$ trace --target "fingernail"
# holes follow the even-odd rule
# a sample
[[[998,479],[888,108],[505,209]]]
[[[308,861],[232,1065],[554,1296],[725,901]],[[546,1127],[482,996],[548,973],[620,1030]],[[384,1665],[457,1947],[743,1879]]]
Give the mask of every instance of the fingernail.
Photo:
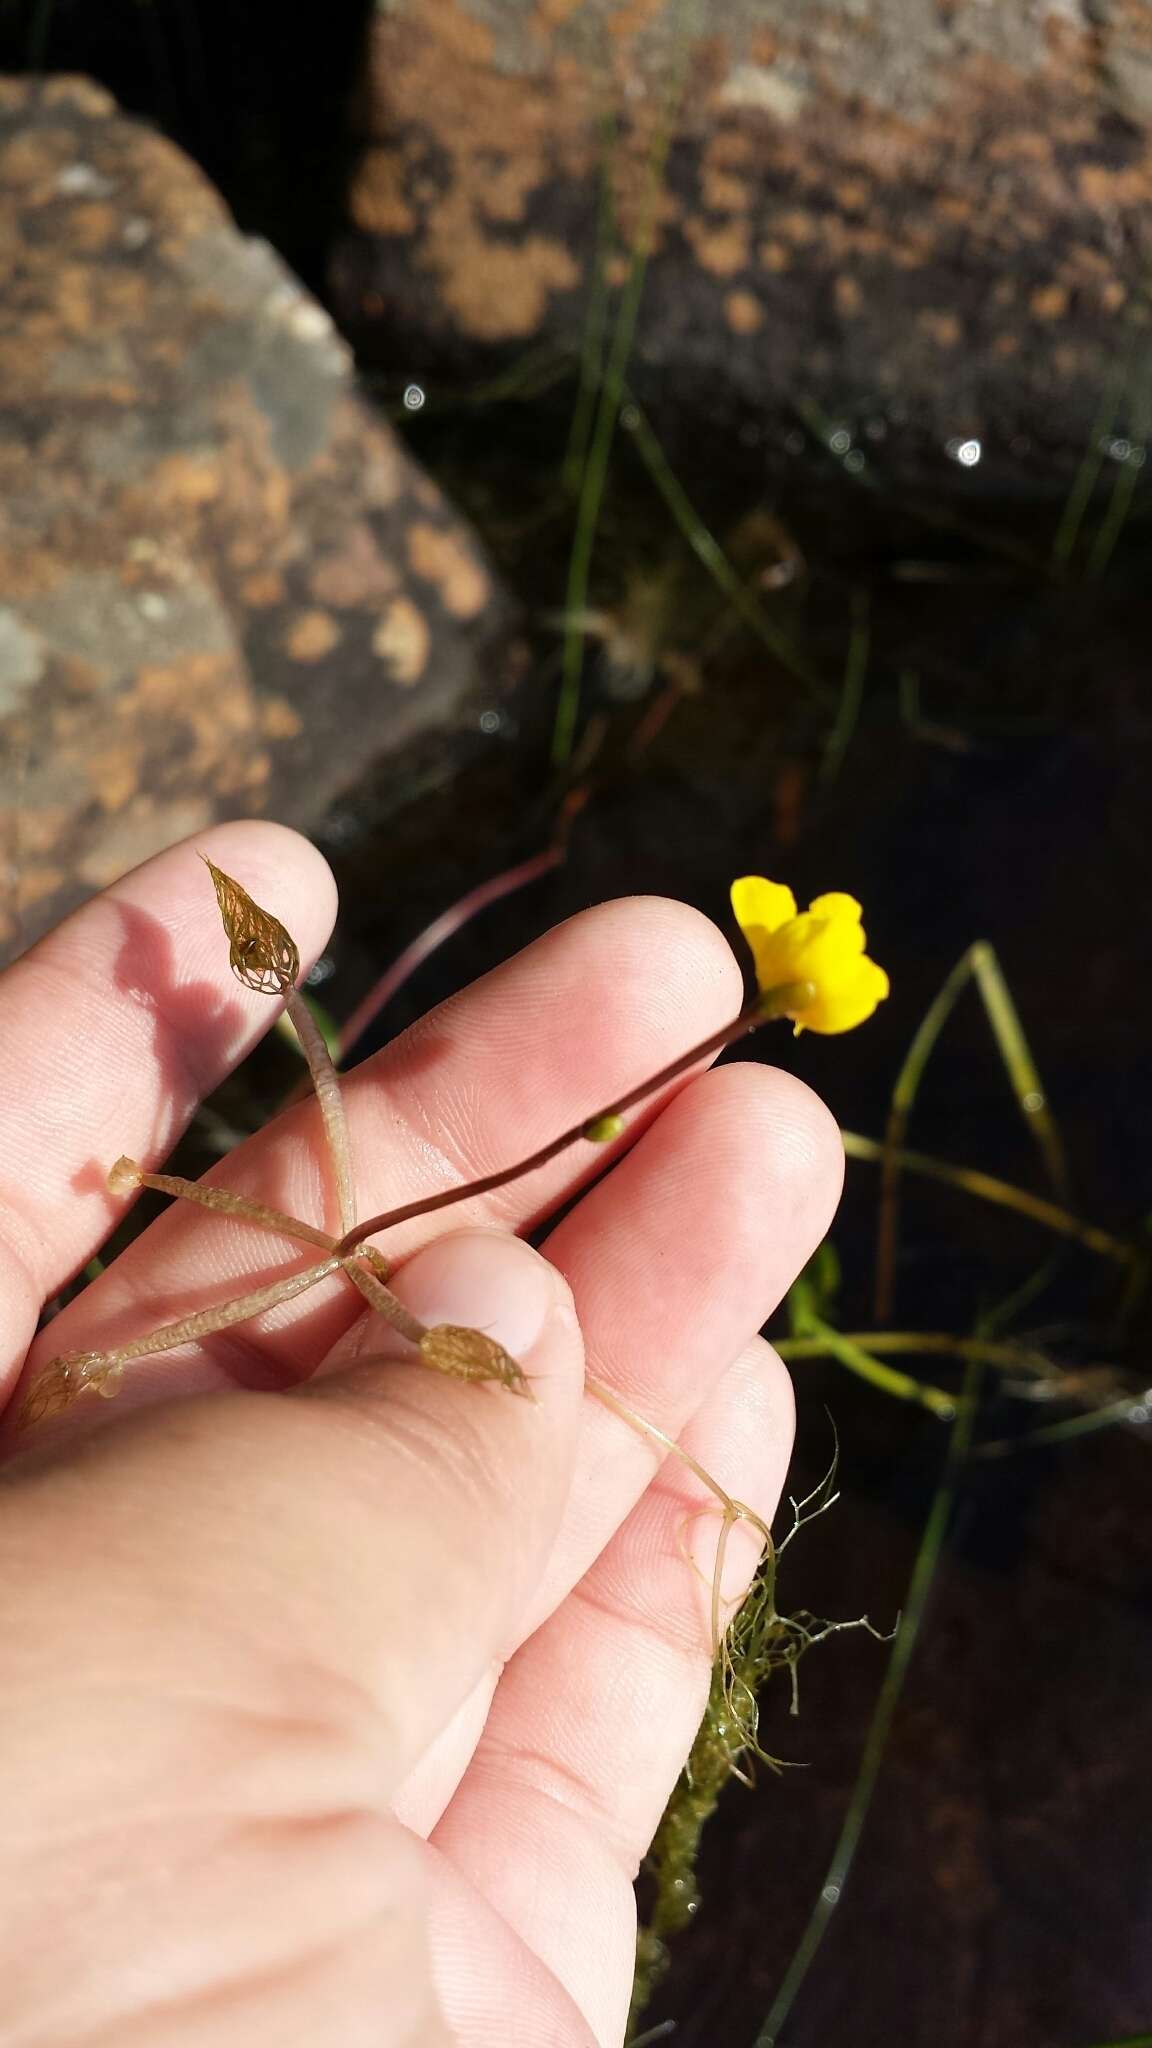
[[[558,1275],[535,1250],[513,1236],[495,1231],[472,1230],[436,1240],[412,1258],[396,1275],[393,1283],[396,1294],[425,1325],[454,1324],[477,1329],[497,1342],[521,1364],[540,1339],[549,1314],[559,1301]]]

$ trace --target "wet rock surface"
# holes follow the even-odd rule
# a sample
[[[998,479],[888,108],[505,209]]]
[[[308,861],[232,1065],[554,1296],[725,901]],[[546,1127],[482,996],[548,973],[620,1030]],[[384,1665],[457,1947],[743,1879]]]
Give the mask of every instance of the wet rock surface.
[[[241,236],[211,186],[178,150],[83,79],[0,83],[0,231],[7,282],[0,324],[0,725],[8,884],[0,910],[0,951],[17,951],[67,907],[161,845],[218,817],[265,810],[308,827],[385,752],[403,779],[403,749],[436,727],[475,723],[475,701],[500,688],[506,618],[478,543],[355,390],[347,346],[267,244]]]
[[[810,433],[911,480],[964,489],[959,447],[975,438],[985,486],[1061,493],[1101,434],[1143,438],[1138,358],[1148,329],[1144,287],[1152,235],[1152,8],[1143,0],[1107,4],[889,0],[800,9],[784,0],[732,0],[695,12],[673,0],[622,9],[599,0],[558,7],[550,0],[408,0],[379,15],[363,112],[364,152],[351,197],[354,226],[334,264],[338,313],[367,350],[404,339],[412,365],[455,371],[546,344],[575,359],[596,275],[618,293],[628,274],[627,250],[651,230],[652,248],[629,377],[681,442],[714,430],[725,457],[798,454]],[[610,192],[616,236],[604,239],[602,193]]]

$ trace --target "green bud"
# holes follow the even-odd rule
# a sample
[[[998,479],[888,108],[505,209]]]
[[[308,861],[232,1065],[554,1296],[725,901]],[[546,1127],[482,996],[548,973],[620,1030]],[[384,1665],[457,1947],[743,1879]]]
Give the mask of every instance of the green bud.
[[[624,1130],[624,1119],[621,1115],[610,1114],[595,1118],[585,1125],[582,1134],[588,1141],[599,1144],[608,1142],[619,1136]]]
[[[809,981],[781,985],[761,992],[759,1003],[760,1014],[766,1020],[795,1015],[811,1005],[816,1000],[817,992],[815,984]]]

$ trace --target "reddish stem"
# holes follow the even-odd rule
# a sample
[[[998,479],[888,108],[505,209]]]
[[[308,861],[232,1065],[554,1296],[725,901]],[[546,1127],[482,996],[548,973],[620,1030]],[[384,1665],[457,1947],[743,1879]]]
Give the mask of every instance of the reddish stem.
[[[764,996],[757,995],[734,1019],[620,1097],[515,1164],[468,1183],[427,1196],[359,1223],[339,1241],[338,1252],[342,1257],[367,1238],[396,1225],[433,1212],[470,1197],[491,1192],[549,1163],[588,1132],[590,1125],[624,1113],[647,1096],[758,1027],[771,1015],[784,1014],[779,1008],[766,1013]],[[772,992],[774,997],[792,998],[798,991],[790,988]]]
[[[429,924],[401,953],[365,995],[341,1028],[334,1057],[340,1063],[379,1013],[424,961],[478,913],[494,902],[524,886],[561,864],[566,856],[563,847],[555,843],[521,863],[475,886]]]

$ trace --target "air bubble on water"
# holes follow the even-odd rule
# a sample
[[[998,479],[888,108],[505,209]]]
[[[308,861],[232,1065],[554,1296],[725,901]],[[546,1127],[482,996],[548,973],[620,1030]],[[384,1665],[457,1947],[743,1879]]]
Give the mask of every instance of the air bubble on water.
[[[850,431],[845,427],[840,426],[834,429],[830,434],[828,440],[829,449],[835,454],[843,456],[848,453],[852,445],[852,439]]]
[[[426,393],[423,387],[412,381],[405,388],[403,395],[403,404],[408,411],[418,411],[423,407],[426,401]]]
[[[981,441],[975,437],[954,437],[946,443],[946,452],[950,458],[962,466],[968,468],[974,467],[980,462],[983,451]]]
[[[858,449],[850,449],[844,458],[844,468],[851,473],[857,474],[865,468],[865,455]]]

